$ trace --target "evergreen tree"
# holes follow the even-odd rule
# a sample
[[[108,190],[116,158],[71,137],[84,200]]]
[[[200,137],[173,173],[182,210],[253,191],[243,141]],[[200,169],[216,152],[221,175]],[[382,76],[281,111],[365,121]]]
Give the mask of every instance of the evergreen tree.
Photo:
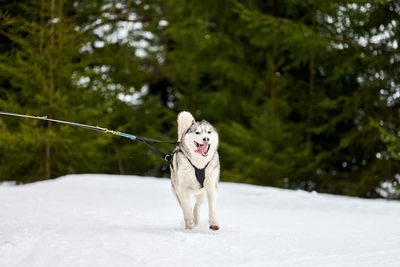
[[[400,113],[399,80],[400,57],[398,48],[400,16],[400,6],[395,0],[373,1],[302,1],[298,0],[270,1],[249,0],[217,1],[183,1],[83,0],[71,2],[59,0],[0,3],[0,110],[53,117],[95,125],[159,139],[174,140],[176,136],[176,114],[182,110],[189,110],[196,118],[210,120],[219,130],[223,180],[370,197],[384,196],[399,199],[398,190],[392,193],[400,181],[399,146]],[[158,156],[141,144],[80,129],[30,120],[0,117],[0,180],[14,180],[25,182],[60,176],[67,173],[98,172],[166,176],[159,171],[163,163]],[[161,150],[169,151],[172,147],[160,145]]]
[[[65,119],[79,121],[84,121],[91,116],[90,109],[96,110],[95,106],[86,106],[85,100],[91,99],[93,93],[88,91],[81,91],[71,78],[76,72],[84,68],[86,63],[79,55],[79,49],[86,37],[76,30],[68,14],[73,5],[60,1],[29,1],[10,4],[1,12],[1,23],[6,26],[2,33],[12,47],[1,55],[0,67],[3,78],[6,82],[2,85],[0,105],[1,110],[34,115],[46,115],[51,118]],[[91,147],[93,155],[97,154],[92,147],[96,147],[97,138],[93,134],[61,125],[57,125],[50,122],[2,117],[2,130],[0,134],[0,162],[0,176],[2,180],[15,180],[19,182],[25,182],[60,176],[66,173],[72,173],[84,170],[94,172],[92,158],[88,161],[88,156],[85,152],[85,148]]]
[[[179,97],[176,101],[178,109],[189,109],[215,121],[221,132],[221,158],[223,162],[222,178],[227,180],[364,196],[376,196],[380,181],[393,177],[399,172],[395,158],[385,156],[385,160],[375,158],[384,147],[378,131],[368,123],[368,118],[381,118],[381,122],[392,124],[393,135],[398,124],[398,98],[392,98],[396,93],[398,73],[397,43],[398,33],[393,26],[398,25],[398,6],[394,1],[372,2],[292,1],[263,1],[219,2],[215,4],[190,2],[177,6],[176,1],[169,1],[165,6],[169,26],[165,34],[167,46],[166,64],[171,71],[167,75],[173,89]],[[389,39],[378,41],[379,34],[389,33]]]

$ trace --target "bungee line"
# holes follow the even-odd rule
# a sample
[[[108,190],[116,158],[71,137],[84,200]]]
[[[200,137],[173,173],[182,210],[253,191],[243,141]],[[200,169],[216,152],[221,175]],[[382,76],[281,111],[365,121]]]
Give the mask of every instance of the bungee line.
[[[0,111],[0,115],[4,115],[18,117],[29,118],[34,119],[54,122],[88,129],[93,130],[99,131],[105,133],[110,133],[119,136],[131,139],[132,141],[137,140],[143,143],[147,146],[152,150],[157,153],[168,163],[170,162],[170,155],[163,152],[151,145],[146,142],[162,143],[171,144],[177,146],[179,145],[179,142],[162,141],[145,137],[140,136],[136,136],[131,134],[126,133],[96,126],[87,125],[78,123],[48,118],[47,116],[35,116],[13,113]],[[165,169],[163,166],[163,170]]]

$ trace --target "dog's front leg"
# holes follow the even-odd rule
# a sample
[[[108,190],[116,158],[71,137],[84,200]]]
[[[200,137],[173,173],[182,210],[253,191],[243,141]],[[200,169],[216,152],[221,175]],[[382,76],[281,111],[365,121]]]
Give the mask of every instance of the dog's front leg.
[[[185,188],[179,188],[177,191],[177,195],[179,199],[183,213],[185,222],[185,228],[188,229],[192,229],[194,226],[194,219],[192,211],[191,206],[190,200],[188,192]]]
[[[209,228],[213,230],[219,230],[219,226],[216,217],[216,203],[217,193],[217,188],[216,184],[214,184],[210,183],[205,186],[207,193],[209,208],[209,222],[210,226]]]

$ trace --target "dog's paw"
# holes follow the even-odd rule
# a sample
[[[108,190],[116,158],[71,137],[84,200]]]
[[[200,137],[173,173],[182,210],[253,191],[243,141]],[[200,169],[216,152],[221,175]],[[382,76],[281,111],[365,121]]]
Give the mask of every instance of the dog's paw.
[[[215,231],[219,230],[220,226],[219,228],[219,225],[210,225],[209,227],[210,229]]]
[[[185,229],[193,229],[194,225],[194,220],[191,218],[187,219],[185,219]]]

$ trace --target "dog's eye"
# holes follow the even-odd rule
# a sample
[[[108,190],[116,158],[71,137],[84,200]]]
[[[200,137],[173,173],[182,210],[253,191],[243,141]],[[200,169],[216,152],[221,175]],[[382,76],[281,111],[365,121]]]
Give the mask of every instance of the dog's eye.
[[[211,131],[208,131],[208,134],[211,134]]]
[[[199,135],[201,133],[197,131],[197,132],[194,133],[197,135]]]

